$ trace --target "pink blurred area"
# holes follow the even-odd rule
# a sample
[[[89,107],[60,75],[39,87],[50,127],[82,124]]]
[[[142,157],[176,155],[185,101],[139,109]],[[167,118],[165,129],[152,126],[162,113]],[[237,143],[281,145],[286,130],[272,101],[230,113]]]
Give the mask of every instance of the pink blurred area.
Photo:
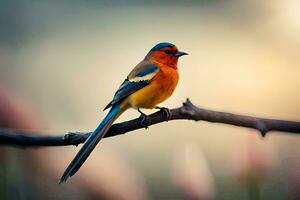
[[[18,173],[30,173],[30,179],[25,178],[21,181],[32,185],[33,189],[45,190],[47,192],[42,194],[49,198],[56,198],[60,196],[70,197],[74,198],[70,188],[76,186],[79,190],[77,193],[87,197],[96,199],[103,198],[107,199],[138,200],[147,199],[147,194],[145,184],[143,179],[135,169],[129,163],[127,159],[122,158],[122,154],[116,150],[111,149],[101,154],[101,156],[91,156],[90,160],[81,170],[77,177],[73,178],[69,185],[58,185],[59,178],[69,161],[73,155],[67,155],[65,150],[60,149],[29,149],[23,152],[7,153],[10,148],[2,148],[1,155],[2,165],[11,165],[5,162],[8,156],[22,157],[23,170],[27,168],[28,172],[24,171]],[[17,129],[35,132],[38,130],[47,130],[46,126],[37,110],[25,99],[13,94],[13,92],[1,85],[0,90],[0,124],[1,128]],[[41,194],[35,194],[39,200],[42,198]],[[10,177],[7,177],[9,183]],[[18,186],[18,181],[15,182]],[[40,188],[41,186],[46,188]]]
[[[294,158],[291,165],[290,164],[289,177],[289,182],[288,180],[289,190],[290,190],[292,199],[295,200],[300,199],[300,161],[299,156],[298,158]]]
[[[215,190],[214,179],[209,167],[207,159],[197,146],[189,144],[185,144],[187,145],[183,145],[174,151],[174,156],[173,154],[174,159],[172,165],[172,178],[174,183],[183,196],[187,200],[210,200],[214,199],[215,194]]]
[[[24,99],[21,98],[11,92],[8,88],[4,86],[0,83],[0,123],[1,127],[15,129],[13,128],[22,129],[34,129],[43,128],[42,123],[43,125],[41,118],[37,115],[36,111],[30,103]]]
[[[241,182],[247,182],[248,179],[256,179],[259,183],[264,181],[271,173],[276,166],[276,159],[277,151],[272,144],[272,143],[261,140],[258,136],[253,134],[250,132],[248,136],[244,137],[239,137],[238,144],[234,145],[232,149],[232,153],[231,158],[229,161],[229,168],[233,176]]]

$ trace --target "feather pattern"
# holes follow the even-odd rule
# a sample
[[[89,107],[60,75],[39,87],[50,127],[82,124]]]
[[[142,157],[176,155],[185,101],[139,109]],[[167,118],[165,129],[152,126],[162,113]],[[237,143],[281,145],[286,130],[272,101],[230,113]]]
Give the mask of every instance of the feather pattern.
[[[60,180],[60,183],[66,182],[67,179],[71,176],[75,174],[85,161],[100,140],[106,133],[109,129],[113,122],[123,110],[121,108],[121,103],[114,105],[106,116],[101,122],[91,135],[88,138],[85,142],[83,146],[74,158],[65,171]]]
[[[113,100],[104,108],[104,110],[115,104],[119,102],[133,93],[144,87],[149,84],[156,74],[158,72],[159,68],[157,65],[153,64],[150,65],[149,63],[142,63],[147,65],[139,65],[131,72],[118,89],[114,96]]]

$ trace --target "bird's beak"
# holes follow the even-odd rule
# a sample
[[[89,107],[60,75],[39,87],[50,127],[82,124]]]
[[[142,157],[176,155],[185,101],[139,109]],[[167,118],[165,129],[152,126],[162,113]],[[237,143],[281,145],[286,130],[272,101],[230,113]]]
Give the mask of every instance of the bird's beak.
[[[175,57],[180,57],[186,55],[187,55],[189,54],[181,51],[178,51],[175,55]]]

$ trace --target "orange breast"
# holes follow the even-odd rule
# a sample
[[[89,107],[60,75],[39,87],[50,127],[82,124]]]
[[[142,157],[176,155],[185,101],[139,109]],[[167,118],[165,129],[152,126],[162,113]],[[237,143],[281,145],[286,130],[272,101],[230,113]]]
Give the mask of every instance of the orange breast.
[[[159,71],[155,76],[151,83],[143,88],[132,94],[128,97],[128,101],[131,106],[135,108],[153,108],[158,104],[162,102],[172,95],[173,92],[177,85],[179,76],[178,73],[177,69],[162,65],[160,65],[160,69]]]

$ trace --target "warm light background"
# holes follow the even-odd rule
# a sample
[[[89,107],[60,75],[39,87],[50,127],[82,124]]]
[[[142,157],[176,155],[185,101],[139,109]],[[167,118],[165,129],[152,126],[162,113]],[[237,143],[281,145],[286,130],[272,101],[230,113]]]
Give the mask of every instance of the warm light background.
[[[188,97],[198,106],[218,110],[250,115],[300,121],[300,0],[286,0],[262,1],[257,0],[191,1],[184,2],[166,1],[159,3],[155,1],[151,3],[126,2],[66,1],[46,1],[18,2],[6,1],[0,2],[0,84],[16,96],[25,100],[39,113],[39,119],[43,125],[37,126],[37,130],[50,134],[62,134],[69,131],[92,131],[106,113],[101,110],[111,99],[115,91],[128,73],[146,54],[152,46],[159,42],[166,41],[174,43],[182,50],[190,54],[179,61],[180,80],[174,95],[162,105],[171,108],[179,106]],[[52,178],[46,178],[44,173],[35,178],[31,186],[41,190],[31,189],[31,197],[25,195],[25,199],[41,199],[43,195],[50,199],[57,198],[88,199],[89,193],[88,186],[83,190],[76,181],[92,185],[88,178],[84,179],[84,174],[89,171],[86,176],[97,177],[110,155],[116,157],[113,166],[124,165],[125,171],[122,175],[133,173],[136,180],[132,180],[133,195],[137,199],[182,199],[179,190],[174,182],[174,156],[188,145],[196,146],[208,165],[214,180],[214,199],[247,199],[245,187],[236,178],[240,162],[235,160],[244,159],[248,154],[242,151],[248,147],[253,154],[258,157],[262,156],[259,166],[266,164],[268,171],[262,186],[262,199],[291,199],[290,186],[291,169],[299,158],[300,137],[291,134],[271,133],[263,140],[254,130],[204,122],[174,121],[152,126],[147,130],[139,130],[125,135],[103,140],[85,166],[66,186],[56,186],[57,182],[64,169],[79,148],[71,147],[36,149],[30,152],[38,153],[38,160]],[[121,121],[138,117],[138,112],[130,110],[117,121]],[[28,160],[22,158],[22,150],[16,152],[20,159],[14,158],[19,163],[28,164]],[[92,181],[103,185],[107,183],[100,177]],[[25,168],[23,174],[31,173],[31,169]],[[28,181],[26,177],[16,186]],[[8,193],[4,191],[3,200]],[[40,178],[43,186],[38,183]],[[65,192],[61,187],[68,188]],[[134,188],[138,185],[141,189]]]

